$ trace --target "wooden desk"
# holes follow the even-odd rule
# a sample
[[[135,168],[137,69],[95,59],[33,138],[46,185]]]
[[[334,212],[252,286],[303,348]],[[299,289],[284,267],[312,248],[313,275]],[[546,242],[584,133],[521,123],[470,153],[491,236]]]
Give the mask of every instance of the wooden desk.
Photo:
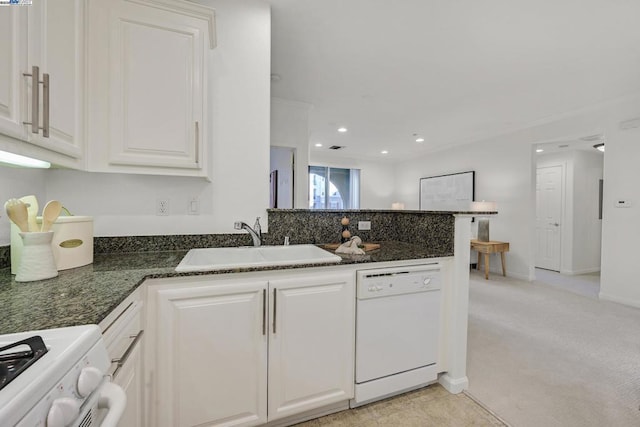
[[[505,252],[509,252],[509,243],[507,242],[492,241],[484,242],[473,239],[471,241],[471,249],[476,250],[478,253],[477,269],[480,270],[481,256],[484,254],[485,279],[488,280],[489,274],[489,261],[491,253],[500,253],[501,256],[503,276],[506,276]]]

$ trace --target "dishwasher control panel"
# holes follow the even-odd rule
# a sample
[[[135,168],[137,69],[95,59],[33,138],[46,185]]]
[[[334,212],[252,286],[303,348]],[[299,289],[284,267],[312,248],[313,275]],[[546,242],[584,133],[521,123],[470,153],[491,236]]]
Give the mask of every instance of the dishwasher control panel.
[[[440,268],[439,264],[402,267],[365,270],[357,271],[357,299],[363,299],[383,297],[436,290],[441,289],[441,281]]]

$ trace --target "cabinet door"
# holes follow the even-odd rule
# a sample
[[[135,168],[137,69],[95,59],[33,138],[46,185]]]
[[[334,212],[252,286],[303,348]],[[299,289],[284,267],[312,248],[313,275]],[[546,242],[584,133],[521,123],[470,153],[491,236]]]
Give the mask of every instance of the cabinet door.
[[[143,420],[143,403],[142,399],[143,393],[143,371],[141,351],[142,343],[138,342],[129,354],[127,359],[114,378],[114,382],[123,388],[127,397],[127,404],[124,412],[120,420],[119,425],[129,427],[141,427],[144,425]]]
[[[43,130],[36,134],[32,133],[29,125],[29,142],[76,159],[83,158],[83,147],[81,132],[83,105],[83,42],[84,38],[83,25],[83,0],[58,0],[54,1],[33,0],[33,5],[28,8],[28,23],[29,33],[28,42],[29,72],[34,65],[39,67],[41,82],[45,73],[49,75],[49,137],[43,137]],[[44,125],[44,117],[45,111],[43,86],[39,84],[40,96],[40,126]],[[26,101],[28,106],[27,111],[31,112],[31,91],[35,89],[28,83]]]
[[[26,53],[26,7],[0,7],[0,14],[0,62],[0,133],[23,140],[27,138],[26,129],[22,122],[23,121],[21,108],[26,79],[22,74],[27,68]]]
[[[272,315],[270,331],[269,356],[269,420],[274,420],[315,408],[353,398],[354,382],[355,287],[353,272],[295,276],[291,278],[270,281],[270,311]]]
[[[109,50],[110,63],[109,80],[110,99],[109,108],[109,164],[194,169],[200,169],[203,148],[202,141],[204,126],[202,114],[205,90],[206,67],[204,54],[208,31],[205,20],[167,10],[162,7],[119,1],[111,8]]]
[[[155,359],[154,370],[150,376],[156,380],[156,419],[150,420],[150,425],[163,426],[258,425],[267,422],[266,403],[267,384],[266,281],[249,282],[233,280],[197,285],[185,285],[155,288],[149,287],[149,328],[155,325],[153,348],[149,349]]]

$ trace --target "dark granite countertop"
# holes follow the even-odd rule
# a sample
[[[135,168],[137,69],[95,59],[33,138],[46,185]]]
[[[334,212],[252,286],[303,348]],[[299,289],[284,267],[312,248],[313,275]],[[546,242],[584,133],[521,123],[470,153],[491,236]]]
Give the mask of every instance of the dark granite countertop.
[[[15,281],[8,268],[0,269],[0,334],[42,329],[98,323],[143,282],[146,278],[156,278],[225,273],[246,271],[269,270],[268,268],[240,269],[201,273],[177,273],[173,271],[187,251],[96,254],[93,264],[73,269],[60,271],[58,277],[40,281],[21,283]],[[358,256],[343,256],[342,265],[347,264],[393,261],[453,256],[453,253],[443,253],[421,246],[398,242],[382,242],[380,249]],[[308,267],[303,264],[286,268],[299,268]]]

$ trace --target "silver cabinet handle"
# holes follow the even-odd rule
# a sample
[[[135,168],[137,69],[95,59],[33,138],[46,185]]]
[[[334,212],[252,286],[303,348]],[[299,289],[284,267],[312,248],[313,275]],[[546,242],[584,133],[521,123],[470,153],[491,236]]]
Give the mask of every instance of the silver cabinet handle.
[[[556,227],[557,227],[561,224],[557,223],[550,223],[548,224]]]
[[[199,123],[197,120],[195,123],[195,160],[196,164],[199,164],[199,144],[200,146],[199,140],[200,136],[199,127]]]
[[[118,365],[112,375],[115,377],[117,373],[124,365],[138,342],[143,336],[144,330],[140,330],[134,337],[134,339],[121,357],[119,358],[112,359],[111,363],[115,363]]]
[[[39,133],[39,66],[32,66],[32,73],[23,73],[23,76],[27,77],[31,77],[32,85],[32,91],[31,120],[30,122],[22,122],[26,125],[31,125],[32,133],[37,134]]]
[[[48,73],[44,73],[43,76],[43,133],[43,137],[49,138],[49,127],[50,119],[49,121],[50,101],[50,88],[49,79],[50,77]]]
[[[273,305],[273,332],[275,335],[276,331],[276,326],[277,302],[277,290],[278,289],[274,288],[273,293],[274,302]]]
[[[267,314],[266,305],[266,289],[263,289],[263,308],[262,334],[265,335],[266,335],[266,312]]]

